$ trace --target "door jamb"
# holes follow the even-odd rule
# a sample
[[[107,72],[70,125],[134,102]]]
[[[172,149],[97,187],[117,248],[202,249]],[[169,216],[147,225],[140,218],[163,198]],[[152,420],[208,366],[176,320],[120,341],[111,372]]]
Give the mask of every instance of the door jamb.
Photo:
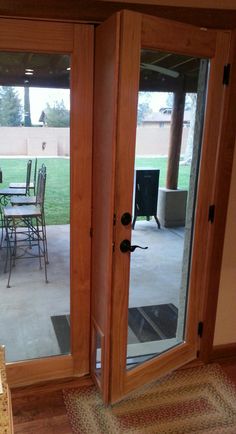
[[[215,169],[215,173],[212,202],[215,206],[215,214],[214,221],[211,228],[209,241],[206,260],[208,262],[207,269],[210,271],[206,277],[205,290],[205,303],[202,315],[203,327],[203,334],[200,342],[199,359],[206,363],[212,359],[214,352],[214,346],[213,348],[219,290],[225,234],[229,196],[235,145],[236,127],[234,111],[235,111],[236,91],[236,30],[231,32],[231,38],[228,63],[230,66],[230,74],[229,83],[224,86],[225,88],[221,124],[221,132],[218,144],[218,157]]]

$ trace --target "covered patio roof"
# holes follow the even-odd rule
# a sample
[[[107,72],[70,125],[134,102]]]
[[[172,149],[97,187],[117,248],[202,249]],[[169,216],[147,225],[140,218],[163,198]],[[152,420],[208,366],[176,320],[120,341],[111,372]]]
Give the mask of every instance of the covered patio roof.
[[[25,86],[53,88],[70,88],[70,57],[65,54],[41,53],[7,52],[0,52],[0,85],[5,86]],[[141,55],[140,84],[140,91],[170,92],[174,92],[181,87],[186,92],[196,92],[197,88],[198,75],[200,66],[200,59],[180,54],[148,50],[142,50]]]

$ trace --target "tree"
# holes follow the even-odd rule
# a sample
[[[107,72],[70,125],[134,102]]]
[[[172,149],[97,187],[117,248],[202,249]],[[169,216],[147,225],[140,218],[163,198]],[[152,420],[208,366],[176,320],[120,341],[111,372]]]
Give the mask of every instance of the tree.
[[[193,109],[192,108],[192,94],[187,93],[186,95],[185,102],[185,111]],[[173,94],[172,92],[168,92],[167,94],[166,101],[166,107],[171,108],[172,108],[173,104]]]
[[[22,107],[20,98],[18,93],[13,87],[7,86],[2,86],[0,89],[0,126],[20,126],[22,123]]]
[[[54,102],[54,106],[49,106],[51,105],[47,103],[46,108],[44,109],[46,120],[46,122],[47,126],[52,127],[69,127],[70,123],[70,113],[68,109],[66,109],[65,105],[63,100]]]
[[[142,124],[141,123],[144,119],[146,115],[151,113],[152,111],[152,110],[149,105],[151,96],[150,93],[151,92],[139,92],[138,103],[138,109],[137,120],[138,124]]]
[[[27,127],[31,127],[32,125],[31,119],[30,102],[29,88],[30,87],[26,86],[24,88],[24,126]]]
[[[167,94],[166,101],[166,107],[172,108],[173,104],[173,94],[172,92],[168,92]]]

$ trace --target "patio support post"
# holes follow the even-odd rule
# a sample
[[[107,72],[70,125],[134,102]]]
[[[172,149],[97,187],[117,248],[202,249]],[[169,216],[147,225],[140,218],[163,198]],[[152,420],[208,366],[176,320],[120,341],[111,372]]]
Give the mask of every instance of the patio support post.
[[[173,108],[171,120],[170,134],[169,149],[167,168],[166,189],[177,190],[178,184],[178,179],[179,165],[181,145],[184,115],[185,97],[185,93],[183,88],[179,88],[174,94]]]

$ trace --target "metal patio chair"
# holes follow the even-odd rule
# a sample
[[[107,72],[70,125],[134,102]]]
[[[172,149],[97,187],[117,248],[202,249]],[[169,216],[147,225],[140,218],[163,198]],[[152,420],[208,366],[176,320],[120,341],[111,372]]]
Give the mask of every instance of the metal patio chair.
[[[44,173],[46,173],[46,167],[44,162],[38,172],[37,181],[36,185],[35,186],[36,195],[32,196],[12,196],[10,199],[11,205],[15,206],[16,205],[35,205],[37,201],[37,194],[39,183],[39,177],[40,171]],[[36,186],[37,184],[37,188]]]
[[[9,289],[12,269],[15,265],[16,260],[30,258],[39,258],[40,269],[42,269],[42,261],[43,259],[45,278],[45,282],[48,283],[47,272],[48,256],[45,218],[44,211],[44,203],[46,180],[46,171],[39,170],[38,185],[35,205],[8,206],[3,208],[4,224],[6,229],[7,251],[5,266],[5,273],[9,265],[9,269],[7,286]]]
[[[3,238],[4,222],[4,218],[2,209],[8,204],[11,198],[11,197],[15,196],[20,197],[25,197],[29,195],[29,190],[30,178],[31,172],[32,160],[27,161],[26,181],[24,184],[24,188],[12,188],[8,187],[0,189],[0,218],[1,232],[0,249],[2,246]]]
[[[0,189],[0,202],[3,206],[7,204],[10,198],[11,197],[15,195],[24,196],[29,195],[30,178],[31,174],[32,160],[28,160],[27,165],[26,175],[26,179],[25,183],[21,183],[23,184],[23,188],[12,188],[8,187]]]
[[[34,190],[33,191],[34,196],[36,193],[36,187],[37,169],[37,158],[35,159],[34,168],[34,176],[33,181],[30,181],[29,179],[28,187],[28,191],[30,194],[30,190]],[[12,182],[9,184],[9,188],[20,189],[25,188],[27,180],[26,182]],[[31,178],[31,169],[30,171],[30,180]],[[31,163],[32,164],[32,160],[29,160]],[[27,166],[27,171],[28,169],[28,164]]]

